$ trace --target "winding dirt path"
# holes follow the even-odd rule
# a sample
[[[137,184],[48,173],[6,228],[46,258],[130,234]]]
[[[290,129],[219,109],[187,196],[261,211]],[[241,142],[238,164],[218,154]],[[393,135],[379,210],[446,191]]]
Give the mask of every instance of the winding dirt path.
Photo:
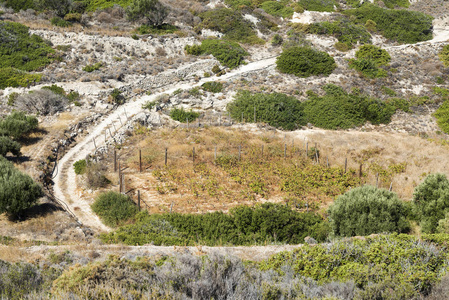
[[[100,147],[105,145],[105,131],[109,128],[113,128],[112,124],[118,119],[128,119],[142,110],[141,105],[147,101],[152,101],[162,93],[162,92],[147,96],[143,96],[136,99],[123,105],[116,110],[105,117],[96,126],[89,129],[89,134],[80,141],[72,148],[59,160],[58,165],[53,174],[54,179],[54,196],[60,201],[66,204],[71,211],[75,214],[79,222],[86,226],[98,231],[110,231],[111,229],[103,224],[100,220],[97,215],[92,212],[89,202],[80,198],[77,194],[76,175],[72,166],[78,160],[83,159],[95,150],[95,146]],[[268,68],[275,64],[276,57],[271,57],[266,59],[249,63],[220,77],[221,80],[226,80],[239,75]],[[171,93],[178,89],[188,89],[202,84],[209,81],[213,81],[215,78],[205,78],[195,83],[175,84],[166,88],[163,92],[164,93]]]

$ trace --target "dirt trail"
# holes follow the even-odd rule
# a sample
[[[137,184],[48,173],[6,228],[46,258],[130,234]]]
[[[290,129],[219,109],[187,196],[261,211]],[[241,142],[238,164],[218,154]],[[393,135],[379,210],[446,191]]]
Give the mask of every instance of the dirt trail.
[[[94,127],[89,129],[89,134],[80,141],[59,160],[58,165],[53,175],[54,179],[54,196],[60,201],[66,203],[69,208],[77,217],[79,222],[98,231],[110,231],[92,211],[90,207],[91,203],[79,197],[76,190],[76,175],[72,166],[78,160],[83,159],[95,150],[94,139],[97,147],[105,146],[105,130],[109,132],[108,128],[113,128],[112,124],[120,118],[128,119],[142,110],[141,105],[147,101],[152,101],[163,92],[159,92],[149,96],[145,95],[123,105],[100,121],[100,123]],[[266,59],[249,63],[220,77],[222,81],[245,73],[263,69],[273,66],[275,63],[275,57],[271,57]],[[178,89],[188,89],[202,84],[205,82],[214,80],[214,78],[205,78],[196,83],[175,84],[166,88],[163,93],[171,93]]]

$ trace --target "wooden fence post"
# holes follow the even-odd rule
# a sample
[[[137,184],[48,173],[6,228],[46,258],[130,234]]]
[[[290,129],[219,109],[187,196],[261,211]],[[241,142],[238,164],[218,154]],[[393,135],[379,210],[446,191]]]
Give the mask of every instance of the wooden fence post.
[[[376,188],[378,188],[378,185],[379,173],[376,173]]]
[[[138,190],[138,209],[141,210],[141,199],[140,190]]]
[[[187,126],[187,130],[189,127],[189,120],[190,119],[186,118]]]
[[[285,142],[284,147],[284,160],[286,157],[287,145]]]
[[[239,145],[238,150],[239,151],[238,154],[238,159],[240,162],[241,158],[241,145]]]
[[[193,147],[192,154],[192,161],[194,165],[195,162],[195,147]]]
[[[115,148],[114,151],[114,172],[117,172],[117,154]]]
[[[167,151],[168,153],[168,149],[166,147],[165,149],[165,166],[167,166],[167,160],[168,156],[167,158],[168,154]]]
[[[308,141],[306,144],[306,159],[308,156]]]
[[[344,173],[348,172],[347,171],[347,158],[345,158],[345,162]]]
[[[263,158],[264,150],[264,145],[262,145],[261,148],[261,158]]]
[[[139,149],[139,171],[141,174],[142,170],[142,160],[141,149]]]
[[[96,151],[97,149],[96,142],[95,141],[95,137],[93,137],[93,141],[95,149]]]
[[[363,177],[362,176],[362,164],[360,164],[359,171],[359,178]]]

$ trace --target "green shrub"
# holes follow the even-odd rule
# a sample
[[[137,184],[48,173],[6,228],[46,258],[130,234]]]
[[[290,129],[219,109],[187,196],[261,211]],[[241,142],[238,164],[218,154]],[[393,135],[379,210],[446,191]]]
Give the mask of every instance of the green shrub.
[[[73,25],[72,23],[66,20],[59,17],[52,17],[50,21],[52,25],[60,27],[69,27]]]
[[[0,155],[2,156],[6,156],[6,154],[10,152],[15,156],[17,156],[17,157],[21,155],[20,148],[21,150],[21,145],[17,142],[12,140],[8,137],[4,136],[0,136]]]
[[[399,109],[405,112],[410,112],[410,104],[406,99],[400,98],[390,98],[385,101],[386,104],[391,106],[395,108],[397,110]]]
[[[413,202],[416,208],[419,218],[422,232],[427,233],[435,233],[440,220],[445,218],[445,213],[449,211],[449,182],[445,174],[437,174],[428,175],[425,180],[418,186],[415,189],[413,197]]]
[[[142,105],[142,109],[146,109],[151,110],[157,105],[158,105],[158,102],[156,101],[147,101],[143,104]]]
[[[124,8],[128,7],[131,4],[132,0],[90,0],[85,2],[88,6],[84,9],[87,11],[94,11],[113,7],[114,5],[118,5]]]
[[[312,11],[329,12],[333,12],[334,10],[334,6],[336,6],[336,2],[333,0],[301,0],[297,3],[306,10]]]
[[[356,9],[346,10],[345,14],[354,16],[356,22],[362,25],[371,20],[376,23],[376,27],[385,38],[401,43],[415,43],[432,39],[432,17],[416,11],[402,10],[396,10],[384,9],[372,4],[367,3]]]
[[[445,45],[439,53],[438,55],[440,59],[443,63],[445,67],[449,67],[449,45]]]
[[[365,59],[373,61],[376,65],[377,66],[386,66],[391,60],[389,53],[385,50],[379,47],[372,45],[363,45],[357,50],[355,54],[356,58],[361,59]]]
[[[20,94],[16,92],[12,92],[8,97],[8,102],[6,103],[10,106],[13,106],[15,102],[16,101]]]
[[[38,74],[30,74],[23,71],[7,67],[9,68],[0,68],[0,89],[3,89],[7,87],[28,87],[31,83],[40,82],[42,75]]]
[[[308,100],[303,103],[303,107],[305,116],[304,118],[306,122],[311,123],[315,126],[328,129],[335,129],[339,128],[344,129],[362,125],[367,121],[369,121],[374,124],[389,123],[393,114],[396,110],[396,108],[377,99],[373,99],[355,92],[348,94],[340,87],[330,84],[323,87],[327,94],[320,98],[316,95],[310,94]]]
[[[176,26],[168,24],[163,24],[159,26],[146,25],[144,24],[139,27],[135,30],[137,33],[142,35],[149,34],[163,35],[167,34],[171,34],[179,30],[180,29]]]
[[[333,22],[323,22],[310,24],[307,30],[310,33],[331,35],[338,39],[339,43],[345,44],[348,48],[352,48],[356,43],[364,44],[371,43],[371,36],[364,26],[355,24],[344,17],[338,20]]]
[[[13,165],[2,156],[0,156],[0,213],[6,213],[12,216],[20,216],[24,210],[29,208],[34,205],[43,194],[40,186],[34,182],[32,178],[16,169]]]
[[[294,11],[292,7],[286,6],[285,3],[274,1],[264,1],[260,6],[265,12],[269,14],[277,17],[290,18],[292,17]]]
[[[410,231],[410,225],[406,218],[408,214],[407,208],[395,193],[382,189],[371,186],[362,186],[351,190],[343,195],[339,196],[330,207],[328,212],[330,217],[332,229],[335,235],[340,236],[353,236],[360,235],[364,236],[376,233],[395,232],[402,233]]]
[[[423,242],[412,236],[401,234],[394,234],[385,236],[368,237],[362,240],[354,239],[349,241],[343,240],[321,245],[304,245],[290,252],[282,252],[259,264],[262,270],[274,270],[280,273],[286,272],[285,266],[291,266],[293,274],[310,278],[322,283],[340,281],[346,282],[351,281],[355,283],[354,298],[350,296],[342,297],[342,299],[417,299],[429,293],[433,285],[439,282],[440,277],[445,275],[445,267],[448,260],[446,248],[438,247],[428,242]]]
[[[2,1],[5,6],[14,9],[15,12],[19,12],[20,10],[35,9],[35,4],[34,0],[4,0]]]
[[[314,75],[322,75],[329,76],[337,66],[333,58],[329,54],[307,47],[290,47],[282,52],[282,53],[276,60],[277,67],[280,72],[289,74],[293,74],[299,77],[308,77]]]
[[[110,94],[110,99],[111,99],[113,103],[120,105],[124,103],[125,103],[126,98],[122,95],[122,91],[116,88],[112,90]]]
[[[11,67],[17,69],[25,71],[32,71],[40,69],[46,66],[53,60],[50,56],[55,52],[42,38],[36,35],[30,35],[28,27],[20,24],[12,22],[0,21],[0,40],[2,41],[0,44],[0,54],[2,58],[0,61],[0,69],[6,69]],[[8,75],[1,74],[2,79]],[[2,74],[5,71],[10,72],[6,70],[2,70]]]
[[[393,97],[397,95],[395,91],[385,86],[382,86],[381,88],[383,93],[389,96]]]
[[[127,18],[131,21],[135,21],[144,19],[147,24],[155,27],[159,27],[163,25],[166,18],[170,12],[169,8],[157,0],[132,0],[128,7],[125,8]]]
[[[87,164],[85,159],[84,159],[76,161],[73,165],[74,167],[75,174],[80,175],[85,173],[86,171]]]
[[[241,121],[242,115],[246,122],[254,122],[254,112],[256,112],[256,122],[265,122],[272,126],[284,129],[285,130],[294,130],[305,124],[303,117],[303,113],[300,102],[295,98],[279,93],[274,93],[270,94],[260,93],[252,94],[248,91],[243,90],[237,92],[233,102],[228,104],[227,109],[234,120]]]
[[[215,8],[217,9],[210,10],[200,14],[202,21],[199,27],[220,32],[224,34],[223,38],[227,40],[249,44],[260,44],[265,42],[259,38],[253,28],[253,24],[244,18],[241,12],[225,8]]]
[[[199,117],[200,114],[196,112],[190,111],[185,111],[182,107],[181,109],[175,108],[170,111],[170,116],[172,119],[183,123],[188,121],[191,122],[195,120]]]
[[[203,90],[213,93],[220,93],[223,89],[223,83],[214,81],[210,81],[205,83],[201,86]]]
[[[449,133],[449,101],[447,100],[443,102],[443,104],[434,112],[433,116],[436,118],[439,128],[446,133]]]
[[[96,70],[99,70],[103,65],[103,63],[101,62],[97,62],[99,63],[96,63],[92,65],[85,65],[87,66],[83,67],[83,71],[88,72],[92,72]]]
[[[229,6],[235,9],[241,9],[251,7],[253,6],[253,4],[251,0],[225,0],[224,2]]]
[[[70,22],[79,22],[77,23],[81,22],[82,14],[78,13],[69,13],[64,16],[64,20]]]
[[[317,234],[323,221],[320,216],[310,213],[300,213],[292,210],[284,205],[269,203],[265,203],[254,207],[240,206],[231,210],[230,215],[219,212],[200,214],[157,214],[149,215],[143,212],[137,215],[135,224],[122,227],[113,233],[101,236],[104,242],[121,242],[132,245],[152,243],[156,245],[188,245],[199,244],[212,246],[217,245],[245,245],[258,244],[266,242],[278,242],[294,244],[302,243],[307,235],[318,239],[323,236]]]
[[[202,42],[201,46],[195,45],[189,46],[188,44],[185,48],[187,54],[197,55],[206,54],[212,54],[219,62],[228,67],[232,69],[238,66],[243,63],[243,58],[249,54],[239,45],[239,44],[222,40],[212,39],[207,39]]]
[[[37,129],[38,122],[37,118],[33,116],[28,116],[24,114],[26,113],[20,112],[15,111],[1,120],[0,121],[0,135],[12,137],[15,139],[19,139],[33,130]]]
[[[112,191],[100,194],[92,205],[92,209],[101,219],[106,225],[112,227],[116,227],[122,224],[132,218],[136,215],[138,211],[138,207],[130,200],[128,196]]]
[[[378,67],[375,62],[369,59],[362,58],[360,59],[350,59],[349,63],[349,67],[354,69],[360,72],[365,76],[369,78],[380,78],[385,77],[388,75],[386,70],[383,69]]]
[[[107,185],[111,183],[111,182],[106,176],[107,167],[103,164],[99,163],[96,163],[91,161],[87,166],[87,161],[86,164],[86,180],[87,186],[93,189],[101,188],[105,188]]]
[[[409,0],[385,0],[383,1],[386,7],[392,9],[396,7],[396,6],[401,7],[405,7],[405,8],[409,7],[410,3]]]
[[[272,46],[278,46],[282,45],[283,41],[283,39],[279,34],[275,34],[273,37],[271,42]]]

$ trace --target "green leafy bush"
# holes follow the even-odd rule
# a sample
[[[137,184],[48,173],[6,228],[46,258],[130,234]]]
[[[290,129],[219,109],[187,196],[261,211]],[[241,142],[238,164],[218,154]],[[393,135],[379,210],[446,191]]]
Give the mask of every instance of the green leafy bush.
[[[90,0],[84,2],[87,4],[86,11],[94,11],[113,7],[114,5],[118,5],[124,8],[128,7],[131,4],[132,0]]]
[[[219,93],[222,91],[223,87],[223,83],[215,81],[210,81],[205,83],[201,86],[203,90],[213,93]]]
[[[253,2],[250,0],[225,0],[224,2],[229,6],[235,9],[240,9],[244,8],[251,7],[253,6]]]
[[[180,29],[176,26],[168,24],[163,24],[159,26],[147,25],[146,24],[139,26],[135,31],[141,35],[150,34],[163,35],[167,34],[171,34],[179,30]]]
[[[291,266],[294,274],[311,278],[321,283],[340,281],[353,281],[357,288],[353,299],[416,299],[429,293],[433,285],[437,283],[444,272],[448,259],[446,247],[437,247],[433,244],[421,241],[412,236],[401,234],[393,234],[385,236],[367,237],[362,240],[343,240],[328,244],[318,245],[305,245],[290,252],[282,252],[259,264],[262,270],[274,270],[280,273],[284,271],[286,266]],[[350,297],[344,297],[341,299],[350,299]]]
[[[447,100],[434,112],[433,116],[436,118],[439,128],[446,133],[449,133],[449,101]]]
[[[418,186],[415,189],[413,197],[413,202],[416,208],[419,218],[422,232],[427,233],[435,233],[440,220],[445,218],[445,213],[449,211],[449,182],[445,174],[437,174],[428,175],[425,180]]]
[[[210,10],[200,14],[202,21],[199,27],[220,32],[224,34],[223,38],[227,40],[249,44],[260,44],[265,42],[259,38],[253,28],[253,24],[244,18],[241,12],[225,8],[215,8],[217,9]]]
[[[101,219],[107,226],[116,227],[122,224],[132,218],[136,215],[138,211],[138,207],[130,200],[128,196],[112,191],[100,194],[92,205],[92,209]]]
[[[42,75],[38,74],[30,74],[23,71],[8,67],[6,68],[0,68],[0,89],[3,89],[7,87],[28,87],[31,83],[40,82]]]
[[[92,65],[85,65],[87,66],[83,67],[83,71],[88,72],[92,72],[96,70],[99,70],[103,65],[103,63],[101,62],[97,62],[99,63],[96,63]]]
[[[34,182],[32,178],[16,169],[13,165],[2,156],[0,156],[0,213],[6,213],[12,216],[20,216],[24,210],[33,206],[42,195],[42,191],[40,186]]]
[[[355,22],[363,25],[369,20],[376,22],[376,27],[385,38],[402,43],[415,43],[432,39],[432,17],[420,12],[407,10],[396,10],[384,9],[374,5],[367,3],[356,9],[346,10],[344,13],[355,17]]]
[[[391,57],[387,51],[379,47],[372,45],[363,45],[357,50],[355,54],[356,58],[361,59],[367,59],[373,61],[376,65],[377,66],[384,66],[388,64],[391,60]]]
[[[306,10],[312,11],[329,12],[333,12],[334,10],[334,6],[336,6],[336,2],[333,0],[301,0],[297,3]]]
[[[199,243],[205,245],[245,245],[269,242],[279,242],[295,244],[303,242],[305,236],[312,236],[318,239],[316,234],[323,220],[320,216],[310,213],[300,213],[292,210],[284,205],[268,203],[253,207],[241,206],[233,209],[229,215],[221,212],[208,213],[200,215],[192,214],[154,214],[140,213],[136,218],[136,223],[119,228],[116,232],[101,237],[105,242],[122,242],[126,244],[139,245],[150,243],[157,245],[178,245]]]
[[[278,46],[282,45],[283,41],[283,39],[279,34],[275,34],[273,37],[271,42],[272,46]]]
[[[21,24],[12,22],[0,21],[0,40],[2,41],[0,44],[0,54],[1,58],[0,63],[0,68],[13,68],[25,71],[32,71],[40,69],[46,66],[53,60],[50,56],[54,53],[54,50],[40,37],[36,35],[30,35],[28,27]],[[5,75],[0,76],[0,77],[4,77]]]
[[[408,214],[406,205],[398,198],[396,194],[387,190],[378,188],[371,186],[362,186],[351,190],[343,195],[339,196],[334,203],[329,209],[329,215],[331,220],[331,224],[334,234],[338,236],[352,236],[361,235],[363,236],[378,233],[392,232],[405,233],[410,230],[410,225],[406,218]]]
[[[79,13],[69,13],[64,16],[64,20],[70,22],[79,22],[77,23],[81,22],[82,15]]]
[[[344,129],[359,126],[368,121],[374,124],[389,123],[393,114],[395,113],[396,107],[376,99],[370,98],[365,95],[361,95],[357,92],[347,93],[340,87],[330,84],[323,87],[327,94],[322,97],[310,93],[307,101],[303,103],[304,115],[305,122],[311,123],[315,126],[328,129],[335,129],[339,128]]]
[[[116,88],[112,90],[110,94],[110,101],[111,99],[113,103],[121,105],[121,104],[125,103],[126,98],[122,95],[122,91]]]
[[[212,39],[207,39],[202,42],[201,46],[195,45],[189,46],[188,44],[185,49],[188,54],[196,55],[207,54],[211,54],[221,63],[226,66],[232,69],[238,66],[243,63],[244,57],[248,55],[248,54],[239,44],[232,42],[222,40]]]
[[[26,113],[20,112],[15,111],[1,120],[0,121],[0,135],[12,137],[16,139],[20,138],[37,128],[38,122],[37,118],[33,116],[28,116],[24,114]]]
[[[4,136],[0,136],[0,155],[2,156],[6,156],[6,154],[10,152],[17,157],[21,155],[20,148],[21,150],[21,146],[18,142],[14,141],[8,137]]]
[[[126,15],[129,20],[134,21],[141,19],[145,19],[148,25],[158,27],[164,24],[164,21],[170,12],[168,7],[164,5],[157,0],[133,0],[130,4],[126,9]]]
[[[387,76],[387,72],[379,67],[386,66],[390,62],[391,58],[388,52],[385,50],[373,45],[363,45],[357,50],[355,55],[357,59],[351,59],[349,62],[349,66],[361,72],[366,76],[372,78],[376,78],[383,77]]]
[[[322,22],[310,24],[308,28],[308,33],[331,35],[338,39],[339,42],[344,44],[351,49],[356,43],[364,44],[371,43],[371,36],[364,26],[355,24],[347,19],[346,18],[342,18],[337,21],[331,22]]]
[[[307,47],[291,47],[284,50],[280,56],[276,60],[277,67],[280,72],[289,74],[293,74],[299,77],[308,77],[314,75],[322,75],[329,76],[337,66],[333,58],[329,54]]]
[[[439,53],[438,55],[441,61],[443,62],[444,66],[449,67],[449,45],[445,45]]]
[[[182,107],[181,109],[175,108],[170,111],[170,117],[174,120],[181,122],[187,122],[187,119],[190,123],[191,122],[195,120],[199,117],[200,114],[196,112],[190,111],[185,111]]]
[[[260,6],[265,12],[269,14],[277,17],[290,18],[292,17],[294,11],[292,7],[286,6],[286,4],[281,2],[273,1],[264,1]]]
[[[75,174],[80,175],[85,173],[86,171],[87,164],[85,159],[84,159],[76,161],[73,165],[74,167]]]
[[[279,93],[274,93],[270,94],[260,93],[252,94],[248,91],[243,90],[237,92],[233,102],[228,104],[227,109],[234,120],[241,121],[242,115],[246,122],[254,122],[254,111],[256,114],[256,122],[265,122],[272,126],[284,129],[285,130],[294,130],[305,124],[301,104],[296,98]]]
[[[60,27],[69,27],[73,25],[72,23],[62,18],[58,17],[52,17],[50,21],[52,25]]]

